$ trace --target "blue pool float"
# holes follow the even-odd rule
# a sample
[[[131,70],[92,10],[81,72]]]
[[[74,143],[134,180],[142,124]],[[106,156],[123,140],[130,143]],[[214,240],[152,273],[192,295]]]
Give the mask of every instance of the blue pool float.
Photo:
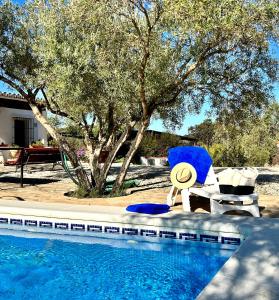
[[[132,212],[148,214],[160,214],[168,212],[170,208],[170,206],[165,204],[156,204],[148,203],[145,203],[141,204],[137,204],[131,205],[126,208],[127,211]]]

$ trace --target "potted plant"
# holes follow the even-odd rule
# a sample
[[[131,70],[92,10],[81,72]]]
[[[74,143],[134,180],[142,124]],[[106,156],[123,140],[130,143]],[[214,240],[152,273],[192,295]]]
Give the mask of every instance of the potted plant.
[[[44,148],[44,145],[41,140],[39,140],[31,142],[32,143],[28,146],[31,148]]]
[[[17,157],[19,150],[15,149],[11,150],[9,150],[10,154],[10,157],[14,159],[15,158]],[[15,144],[12,144],[11,147],[15,148],[19,148],[19,146]]]

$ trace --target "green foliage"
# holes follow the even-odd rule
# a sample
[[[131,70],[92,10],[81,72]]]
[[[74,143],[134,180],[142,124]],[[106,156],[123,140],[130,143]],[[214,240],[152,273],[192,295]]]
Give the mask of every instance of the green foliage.
[[[43,147],[44,145],[42,141],[40,140],[36,140],[38,141],[32,141],[31,144],[32,147]]]
[[[206,100],[212,104],[211,109],[218,115],[224,110],[233,114],[236,110],[241,111],[242,106],[259,107],[273,94],[269,79],[276,80],[277,62],[270,57],[267,36],[272,40],[278,40],[278,16],[279,9],[277,1],[272,1],[204,0],[200,1],[176,0],[166,1],[169,6],[167,11],[168,21],[173,28],[175,37],[178,40],[185,38],[185,46],[188,50],[184,57],[190,61],[195,57],[203,61],[204,56],[199,56],[203,52],[208,59],[199,65],[196,71],[192,73],[189,79],[190,85],[188,91],[195,101],[190,107],[194,110],[199,110],[200,104]]]
[[[243,153],[243,151],[240,145],[231,143],[228,146],[223,144],[214,144],[209,148],[209,152],[212,158],[213,158],[214,166],[225,167],[237,167],[246,165],[247,162],[247,161]],[[250,165],[249,162],[247,165]]]
[[[78,187],[75,191],[68,193],[67,195],[71,197],[82,198],[93,198],[100,197],[100,194],[95,190],[94,189],[90,191],[87,190],[82,187]]]
[[[213,143],[209,148],[209,152],[213,158],[215,166],[263,166],[272,163],[272,159],[276,154],[277,149],[276,144],[279,138],[279,103],[274,102],[259,115],[255,115],[249,118],[239,120],[237,124],[236,118],[231,118],[231,122],[228,124],[228,118],[225,119],[227,123],[221,123],[221,120],[215,123],[215,129],[213,139]]]
[[[149,157],[153,156],[158,157],[163,157],[167,156],[167,154],[168,148],[178,146],[180,143],[180,139],[179,137],[172,134],[164,133],[163,132],[160,136],[151,134],[146,134],[142,142],[138,151],[138,154],[141,156]]]
[[[1,67],[5,76],[16,81],[21,87],[44,87],[49,101],[49,107],[56,111],[62,111],[77,123],[82,122],[82,114],[92,121],[96,116],[104,127],[103,131],[109,131],[108,113],[107,109],[110,105],[115,124],[119,127],[130,117],[138,119],[142,116],[142,94],[144,84],[145,101],[151,114],[155,112],[164,119],[166,124],[179,124],[186,111],[199,111],[206,98],[212,105],[212,109],[218,114],[224,110],[235,111],[245,105],[261,106],[270,96],[272,81],[276,79],[276,62],[269,54],[269,43],[278,38],[278,8],[277,1],[244,1],[240,0],[210,1],[173,0],[161,1],[157,0],[136,2],[116,0],[92,1],[79,0],[75,1],[45,1],[35,0],[20,8],[6,1],[1,6]],[[144,82],[139,75],[140,66],[144,68]]]
[[[11,147],[16,148],[20,148],[20,146],[16,144],[11,144]]]
[[[211,145],[212,145],[214,134],[215,128],[215,124],[210,119],[206,119],[205,121],[200,124],[190,127],[189,126],[188,132],[189,134],[198,140],[199,144],[200,144],[204,145],[208,150]]]
[[[214,143],[208,150],[208,151],[212,158],[214,163],[214,166],[218,166],[222,167],[224,162],[226,165],[227,163],[223,160],[224,158],[224,154],[226,149],[224,145],[222,144]]]
[[[48,141],[48,145],[52,147],[59,147],[59,143],[56,141],[52,139],[49,139]]]
[[[116,193],[111,193],[114,181],[110,182],[108,182],[107,181],[105,190],[101,195],[100,192],[95,189],[93,189],[89,191],[79,186],[76,190],[69,193],[67,195],[71,197],[82,198],[95,198],[99,197],[101,198],[126,196],[126,189],[132,188],[138,186],[139,182],[140,181],[134,180],[125,180],[122,189],[120,190]]]

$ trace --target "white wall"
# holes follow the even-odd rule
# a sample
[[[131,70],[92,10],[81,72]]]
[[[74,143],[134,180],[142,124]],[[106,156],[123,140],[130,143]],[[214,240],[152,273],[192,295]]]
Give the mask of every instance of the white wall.
[[[15,117],[33,119],[34,121],[34,140],[41,140],[46,146],[47,144],[47,133],[46,131],[39,122],[35,119],[33,114],[32,111],[26,110],[14,109],[10,108],[0,107],[0,144],[2,143],[7,144],[11,144],[15,141],[13,140],[14,136],[14,126],[13,122]]]

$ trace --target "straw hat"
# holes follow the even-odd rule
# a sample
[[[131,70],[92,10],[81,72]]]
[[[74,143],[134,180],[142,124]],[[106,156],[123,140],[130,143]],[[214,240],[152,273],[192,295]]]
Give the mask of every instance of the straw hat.
[[[196,181],[197,177],[197,173],[195,169],[192,165],[188,163],[183,162],[178,164],[172,169],[170,177],[171,179],[172,184],[177,188],[181,189],[185,189],[190,187],[193,186]]]

